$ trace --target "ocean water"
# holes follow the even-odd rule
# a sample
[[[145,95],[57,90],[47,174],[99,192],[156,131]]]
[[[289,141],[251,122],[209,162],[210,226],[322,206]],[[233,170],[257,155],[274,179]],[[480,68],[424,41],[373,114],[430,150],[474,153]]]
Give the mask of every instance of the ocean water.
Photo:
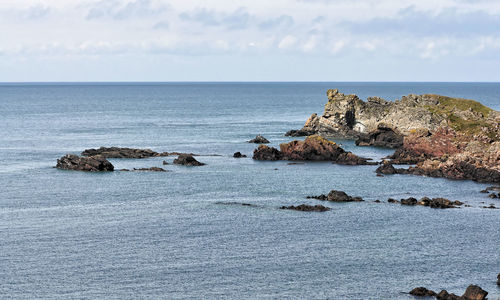
[[[323,299],[415,299],[405,293],[418,286],[462,294],[469,284],[477,284],[489,292],[489,299],[500,299],[500,289],[495,282],[500,269],[500,210],[479,208],[492,203],[500,207],[500,201],[479,193],[487,184],[403,175],[375,177],[375,166],[341,166],[328,163],[310,163],[290,165],[285,162],[260,162],[250,159],[255,145],[244,142],[261,133],[275,146],[293,139],[282,136],[287,130],[300,128],[312,112],[322,113],[327,89],[336,88],[345,93],[354,93],[362,97],[379,96],[392,100],[411,93],[433,93],[473,99],[500,111],[500,83],[193,83],[93,84],[0,84],[0,298],[11,299],[43,298],[116,299],[298,298]],[[117,169],[159,166],[171,171],[166,173],[144,172],[90,173],[58,170],[53,167],[62,155],[100,146],[150,148],[157,151],[195,152],[203,155],[197,159],[208,164],[202,167],[162,166],[162,160],[172,161],[174,157],[136,160],[110,159]],[[473,207],[443,210],[378,203],[372,200],[409,197],[444,197],[465,202]],[[324,203],[305,196],[328,193],[333,188],[366,199],[361,203]],[[393,152],[386,149],[354,146],[353,141],[338,141],[347,150],[377,160]],[[309,213],[278,210],[279,205],[320,204],[333,208],[328,213]],[[245,202],[258,206],[220,205],[216,202]],[[238,150],[250,158],[234,159],[231,155]]]

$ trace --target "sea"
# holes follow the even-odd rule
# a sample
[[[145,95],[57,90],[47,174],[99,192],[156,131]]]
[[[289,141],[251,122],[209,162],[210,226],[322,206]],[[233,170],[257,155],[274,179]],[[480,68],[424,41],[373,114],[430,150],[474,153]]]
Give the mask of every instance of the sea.
[[[372,95],[394,100],[404,95],[431,93],[477,100],[493,109],[500,110],[500,83],[369,83],[365,82],[215,83],[0,83],[0,299],[416,299],[407,292],[421,285],[438,292],[443,289],[461,295],[470,284],[476,284],[489,292],[489,299],[500,299],[500,287],[496,283],[500,268],[500,210],[481,208],[492,204],[500,208],[500,201],[479,192],[492,184],[408,175],[375,176],[376,166],[345,166],[322,162],[295,164],[252,160],[252,154],[257,145],[246,142],[260,133],[269,140],[272,147],[296,139],[283,136],[286,131],[300,128],[312,113],[322,114],[328,88],[365,99]],[[175,156],[141,159],[110,159],[117,170],[125,168],[162,167],[170,172],[122,172],[91,173],[55,169],[57,159],[68,153],[80,154],[84,149],[113,146],[196,153],[205,166],[191,167],[172,165]],[[443,210],[386,203],[388,198],[425,197],[459,199],[472,207]],[[356,147],[353,141],[336,140],[345,150],[379,161],[394,150],[372,147]],[[305,197],[327,193],[333,189],[364,198],[365,202],[327,203]],[[331,211],[321,213],[280,210],[279,206],[304,204],[330,206]],[[232,156],[237,150],[249,157],[237,159]]]

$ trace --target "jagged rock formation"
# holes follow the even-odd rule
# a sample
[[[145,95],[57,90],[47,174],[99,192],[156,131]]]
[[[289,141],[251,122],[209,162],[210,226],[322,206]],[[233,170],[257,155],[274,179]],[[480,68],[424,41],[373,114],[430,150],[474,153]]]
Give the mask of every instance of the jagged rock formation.
[[[57,160],[56,168],[61,169],[69,170],[86,171],[92,172],[109,171],[114,171],[114,166],[104,157],[100,155],[93,156],[87,157],[81,157],[72,154],[68,154]]]
[[[311,161],[331,161],[335,163],[349,165],[360,165],[377,164],[368,161],[368,159],[357,156],[350,152],[347,152],[335,143],[317,135],[307,137],[304,141],[294,141],[280,145],[280,150],[263,145],[259,146],[254,152],[253,158],[257,160],[288,160]]]
[[[401,171],[401,174],[410,174],[457,179],[468,179],[485,182],[500,182],[500,112],[491,109],[475,101],[429,94],[425,95],[409,95],[393,102],[376,97],[368,98],[366,102],[353,95],[345,95],[335,90],[327,90],[328,99],[323,115],[319,117],[313,114],[299,132],[312,133],[328,136],[357,139],[357,145],[372,145],[399,148],[391,158],[394,164],[418,164],[405,172]]]

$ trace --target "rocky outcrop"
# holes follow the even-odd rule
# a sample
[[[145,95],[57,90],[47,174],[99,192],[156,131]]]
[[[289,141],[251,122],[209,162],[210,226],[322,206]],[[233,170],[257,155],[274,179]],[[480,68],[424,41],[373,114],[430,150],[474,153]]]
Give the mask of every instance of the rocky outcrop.
[[[497,276],[497,285],[500,286],[500,272]]]
[[[331,161],[339,164],[354,165],[360,165],[375,164],[370,162],[365,158],[359,157],[350,152],[347,152],[334,142],[317,135],[307,137],[304,141],[294,141],[280,145],[280,150],[286,160],[312,161]]]
[[[317,133],[319,129],[319,119],[316,113],[315,113],[310,116],[310,117],[306,122],[302,129],[298,130],[291,130],[286,133],[285,136],[297,137],[313,135]]]
[[[399,148],[391,158],[393,164],[417,164],[414,168],[403,174],[410,174],[457,179],[468,179],[483,182],[500,182],[500,112],[492,110],[475,101],[429,94],[423,95],[409,95],[393,102],[374,97],[363,101],[355,95],[345,95],[336,90],[327,90],[328,101],[322,116],[314,118],[314,126],[303,127],[304,131],[314,130],[318,135],[357,139],[357,144]]]
[[[261,135],[257,135],[254,139],[249,140],[248,143],[255,143],[259,144],[270,143],[266,138]]]
[[[233,155],[234,158],[243,158],[248,157],[240,152],[235,152]]]
[[[345,192],[336,190],[331,190],[328,195],[323,194],[318,196],[309,196],[306,198],[311,199],[315,199],[323,201],[338,202],[360,202],[365,201],[360,197],[353,197],[346,194]]]
[[[328,211],[331,209],[322,205],[313,205],[315,206],[304,204],[300,204],[302,205],[294,206],[281,206],[280,209],[292,210],[310,212],[323,212]]]
[[[488,293],[478,286],[476,285],[469,285],[462,297],[452,293],[448,293],[446,290],[442,290],[440,293],[436,294],[434,291],[426,289],[425,287],[420,287],[413,289],[410,293],[411,295],[419,297],[428,297],[433,296],[437,298],[435,299],[442,300],[485,300]]]
[[[182,154],[177,157],[179,158],[174,159],[173,163],[178,165],[191,166],[201,166],[205,165],[205,164],[198,161],[191,155],[187,154]]]
[[[417,205],[426,206],[433,208],[439,208],[443,209],[448,208],[455,208],[464,204],[458,200],[454,201],[443,198],[432,198],[424,197],[419,200],[415,198],[411,197],[406,199],[401,199],[401,201],[396,200],[391,198],[388,199],[388,203],[399,203],[402,205],[413,206]]]
[[[347,165],[372,165],[377,163],[370,162],[365,158],[359,157],[350,152],[347,152],[335,143],[317,135],[307,137],[304,141],[294,141],[280,145],[280,151],[272,147],[268,147],[264,145],[259,146],[254,152],[253,158],[257,160],[286,160],[309,161],[331,161],[335,163]]]
[[[80,157],[76,155],[68,154],[57,160],[56,168],[61,169],[69,170],[86,171],[93,172],[110,171],[114,171],[114,167],[104,156],[98,155],[87,157]]]
[[[164,156],[168,156],[169,152],[159,153],[149,149],[119,148],[121,147],[101,147],[97,149],[87,149],[82,152],[81,156],[91,156],[100,155],[106,158],[132,158],[136,159],[154,157]]]
[[[375,131],[368,133],[361,133],[355,143],[358,146],[370,146],[392,148],[400,148],[403,144],[404,136],[396,132],[388,126],[382,123],[380,123]]]
[[[275,161],[284,159],[283,158],[283,154],[277,149],[273,147],[269,147],[265,145],[261,145],[256,149],[254,150],[253,159],[258,160]]]

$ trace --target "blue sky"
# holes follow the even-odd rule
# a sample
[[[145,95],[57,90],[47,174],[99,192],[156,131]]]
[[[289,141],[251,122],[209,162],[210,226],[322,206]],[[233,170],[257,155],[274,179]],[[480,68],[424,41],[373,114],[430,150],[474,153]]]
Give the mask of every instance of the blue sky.
[[[223,0],[45,0],[2,0],[0,7],[0,81],[265,81],[500,81],[500,1],[496,0],[270,0],[233,1]]]

